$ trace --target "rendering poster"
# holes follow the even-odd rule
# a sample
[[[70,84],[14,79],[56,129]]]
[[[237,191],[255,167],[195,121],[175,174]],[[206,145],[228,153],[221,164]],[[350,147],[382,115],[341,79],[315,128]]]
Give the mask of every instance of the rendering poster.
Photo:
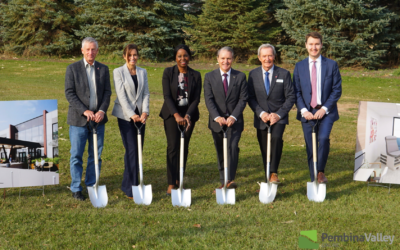
[[[357,124],[357,134],[354,173],[353,179],[357,181],[369,181],[381,183],[400,184],[400,103],[365,102],[363,101],[359,103],[359,108]]]
[[[58,158],[59,154],[58,147],[58,117],[57,100],[25,100],[23,101],[0,101],[1,118],[0,119],[0,188],[21,187],[51,185],[59,184]]]

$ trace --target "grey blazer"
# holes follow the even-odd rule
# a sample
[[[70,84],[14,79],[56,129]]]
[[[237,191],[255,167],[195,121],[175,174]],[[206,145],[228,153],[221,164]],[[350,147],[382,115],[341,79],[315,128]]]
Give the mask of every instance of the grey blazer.
[[[65,95],[69,105],[67,120],[67,124],[74,126],[85,126],[87,123],[87,118],[82,114],[89,109],[90,91],[85,67],[83,59],[70,65],[67,68],[65,78]],[[109,106],[111,93],[110,79],[109,70],[107,66],[96,61],[95,62],[95,77],[96,81],[97,107],[96,112],[100,110],[105,111],[104,119],[99,123],[104,125],[108,120],[106,113]]]
[[[209,112],[209,129],[217,133],[221,131],[221,129],[218,123],[213,120],[219,116],[223,117],[226,111],[238,120],[233,124],[232,128],[239,131],[243,131],[244,127],[243,115],[242,113],[245,108],[248,97],[248,92],[246,79],[246,75],[243,73],[232,69],[231,72],[227,96],[225,96],[222,79],[219,68],[210,72],[205,75],[204,86],[204,91],[205,103]]]
[[[126,121],[130,121],[132,116],[135,115],[136,106],[140,112],[139,116],[142,113],[147,113],[149,116],[149,102],[150,96],[148,84],[147,74],[147,70],[136,66],[136,72],[138,80],[138,88],[136,94],[135,86],[128,68],[126,64],[116,69],[113,72],[114,84],[117,95],[112,113],[115,116]]]
[[[266,124],[259,117],[262,111],[270,113],[272,112],[277,114],[282,118],[277,122],[280,124],[288,124],[289,122],[288,115],[289,117],[289,112],[293,106],[296,100],[294,89],[291,79],[290,72],[275,65],[274,66],[269,96],[266,93],[261,66],[253,70],[249,74],[248,86],[249,94],[248,104],[254,113],[254,127],[263,130],[266,128]]]

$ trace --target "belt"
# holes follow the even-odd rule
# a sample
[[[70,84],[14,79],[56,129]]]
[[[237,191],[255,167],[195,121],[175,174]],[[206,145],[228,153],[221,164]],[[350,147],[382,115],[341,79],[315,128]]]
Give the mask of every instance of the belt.
[[[322,108],[322,105],[318,105],[313,108],[314,109],[318,110]]]

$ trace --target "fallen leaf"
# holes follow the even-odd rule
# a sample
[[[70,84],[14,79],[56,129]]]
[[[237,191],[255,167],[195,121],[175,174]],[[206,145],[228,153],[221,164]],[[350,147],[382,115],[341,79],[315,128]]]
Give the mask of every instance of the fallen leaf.
[[[201,225],[199,224],[195,224],[192,226],[199,228],[201,228]]]
[[[191,209],[188,209],[188,211],[191,211]]]
[[[295,212],[294,210],[294,214],[297,216],[296,210]]]
[[[279,223],[284,223],[288,224],[289,223],[293,223],[295,221],[291,220],[289,221],[281,222]]]
[[[238,217],[239,217],[239,215],[235,216]]]
[[[132,248],[136,248],[136,246],[134,245],[132,245]]]

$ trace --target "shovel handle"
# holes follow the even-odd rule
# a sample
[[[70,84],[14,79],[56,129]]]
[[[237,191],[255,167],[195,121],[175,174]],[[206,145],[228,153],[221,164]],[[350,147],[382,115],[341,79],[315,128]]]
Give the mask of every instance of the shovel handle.
[[[98,161],[98,148],[97,137],[97,133],[93,133],[93,148],[94,152],[95,168],[96,182],[94,186],[95,186],[96,190],[98,185],[99,180],[99,176]],[[95,132],[95,129],[94,130]]]
[[[316,182],[317,176],[317,137],[315,129],[319,122],[319,121],[320,120],[316,119],[314,125],[310,124],[312,127],[312,140],[313,156],[314,180],[314,182]]]

